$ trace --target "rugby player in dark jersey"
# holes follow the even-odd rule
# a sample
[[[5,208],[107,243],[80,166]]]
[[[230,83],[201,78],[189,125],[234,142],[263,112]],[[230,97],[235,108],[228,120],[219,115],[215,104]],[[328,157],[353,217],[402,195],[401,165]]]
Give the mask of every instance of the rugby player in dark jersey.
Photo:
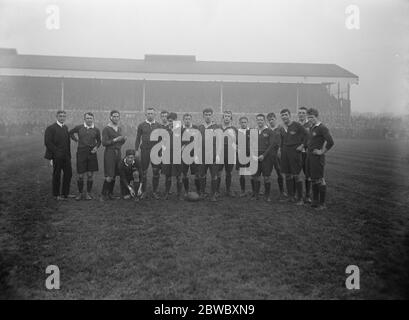
[[[244,140],[246,143],[246,156],[250,156],[250,130],[248,126],[248,118],[244,116],[239,119],[239,122],[240,126],[237,132],[238,138],[241,134],[242,135],[244,136]],[[245,197],[246,195],[246,183],[245,174],[240,173],[240,168],[249,168],[250,164],[251,163],[240,163],[239,159],[237,156],[236,168],[239,172],[239,179],[241,192],[239,196],[241,197]],[[253,180],[250,181],[253,182]]]
[[[71,139],[78,143],[77,152],[77,160],[76,164],[78,176],[77,183],[79,194],[76,198],[77,201],[83,199],[90,200],[92,199],[90,193],[92,189],[94,172],[98,171],[98,166],[97,151],[101,144],[101,134],[98,128],[95,127],[94,122],[94,115],[90,112],[84,113],[84,124],[76,126],[69,132]],[[84,195],[84,175],[87,174],[87,185],[86,192]]]
[[[306,145],[305,147],[302,151],[302,170],[304,174],[305,182],[305,195],[304,202],[307,203],[311,203],[311,178],[307,176],[306,171]],[[307,114],[307,108],[303,106],[298,109],[298,121],[307,131],[309,133],[311,127],[311,123],[312,122],[308,121]]]
[[[219,149],[217,152],[221,160],[221,164],[219,164],[217,175],[217,185],[216,190],[217,194],[220,194],[221,174],[224,169],[225,173],[225,178],[226,196],[232,197],[231,188],[232,172],[236,161],[237,139],[237,128],[232,125],[233,120],[231,111],[227,110],[223,112],[223,122],[221,126],[221,129],[223,133],[223,140],[220,146],[223,150],[223,156]],[[229,159],[229,149],[234,158]]]
[[[286,183],[289,201],[294,202],[298,205],[303,205],[303,184],[300,175],[302,168],[302,158],[301,153],[307,142],[308,133],[304,127],[300,123],[291,120],[291,114],[288,108],[280,111],[280,115],[283,122],[283,126],[280,130],[281,136],[281,168],[286,178]]]
[[[160,165],[152,163],[150,155],[153,146],[158,142],[154,141],[150,141],[150,137],[153,130],[163,128],[162,125],[155,121],[155,109],[151,107],[146,110],[145,117],[146,115],[146,120],[138,125],[136,138],[135,145],[135,150],[138,151],[140,150],[141,163],[142,175],[142,193],[143,191],[142,198],[146,197],[147,181],[147,172],[150,165],[152,166],[152,177],[153,197],[156,199],[160,199],[157,190],[159,185],[160,173]]]
[[[325,202],[326,198],[327,185],[324,178],[325,164],[325,154],[334,146],[334,142],[329,130],[319,119],[319,115],[318,110],[311,108],[307,111],[308,120],[311,122],[310,132],[307,144],[307,151],[306,168],[308,176],[312,179],[312,191],[313,197],[311,206],[320,210],[326,208]]]
[[[104,201],[108,199],[113,199],[113,193],[115,182],[116,177],[118,174],[118,166],[121,159],[121,146],[126,142],[127,137],[122,134],[122,129],[119,125],[120,117],[119,111],[114,110],[110,112],[110,123],[103,129],[102,134],[102,144],[105,148],[104,155],[104,171],[105,179],[103,184],[102,193],[100,200]]]

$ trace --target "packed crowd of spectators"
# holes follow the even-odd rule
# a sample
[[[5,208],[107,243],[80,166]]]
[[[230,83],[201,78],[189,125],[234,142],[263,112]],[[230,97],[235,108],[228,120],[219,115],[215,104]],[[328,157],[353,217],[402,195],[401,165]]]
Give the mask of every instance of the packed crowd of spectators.
[[[396,116],[354,115],[348,120],[327,115],[322,115],[321,119],[331,130],[334,136],[340,138],[384,139],[409,139],[409,116]],[[0,136],[10,136],[21,135],[42,134],[47,126],[55,120],[56,109],[42,109],[36,110],[32,109],[10,108],[0,108],[1,115],[0,120]],[[143,112],[121,112],[121,122],[126,134],[131,136],[136,134],[136,126],[145,119]],[[67,124],[69,128],[82,123],[85,110],[67,110]],[[89,110],[94,113],[97,127],[102,128],[109,122],[109,111]],[[250,127],[256,126],[254,113],[238,113],[233,110],[233,118],[237,127],[239,118],[244,115],[248,117]],[[192,112],[193,120],[196,124],[202,121],[202,116],[201,112]],[[216,122],[221,122],[221,115],[216,108],[214,118]],[[178,112],[178,118],[181,119],[184,112]],[[274,110],[278,115],[279,110]],[[170,109],[167,111],[174,111]]]

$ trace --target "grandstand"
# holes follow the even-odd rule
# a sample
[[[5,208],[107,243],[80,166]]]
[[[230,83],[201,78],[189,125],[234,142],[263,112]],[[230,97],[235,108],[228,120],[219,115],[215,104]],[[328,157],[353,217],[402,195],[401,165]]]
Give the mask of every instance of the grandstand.
[[[280,63],[198,61],[195,56],[165,55],[145,55],[144,59],[120,59],[27,55],[20,54],[14,49],[0,49],[0,107],[4,113],[11,112],[13,117],[24,121],[24,117],[33,116],[33,112],[45,112],[60,109],[80,113],[91,110],[101,115],[112,109],[119,109],[131,123],[136,122],[148,106],[152,106],[181,113],[185,112],[200,113],[203,107],[212,107],[218,114],[227,109],[237,114],[253,114],[261,112],[278,112],[283,106],[295,111],[298,106],[314,106],[318,108],[325,120],[336,125],[345,126],[350,120],[351,113],[350,90],[351,84],[358,84],[358,76],[334,64]],[[17,109],[20,116],[14,116]]]

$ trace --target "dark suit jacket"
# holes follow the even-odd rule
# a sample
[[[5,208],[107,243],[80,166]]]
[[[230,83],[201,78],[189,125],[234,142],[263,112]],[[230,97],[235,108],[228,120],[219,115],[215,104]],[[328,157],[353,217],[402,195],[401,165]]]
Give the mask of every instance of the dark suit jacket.
[[[44,142],[46,149],[44,157],[49,160],[54,159],[71,158],[70,144],[70,140],[69,133],[67,126],[65,125],[61,128],[56,122],[46,128],[44,138]]]

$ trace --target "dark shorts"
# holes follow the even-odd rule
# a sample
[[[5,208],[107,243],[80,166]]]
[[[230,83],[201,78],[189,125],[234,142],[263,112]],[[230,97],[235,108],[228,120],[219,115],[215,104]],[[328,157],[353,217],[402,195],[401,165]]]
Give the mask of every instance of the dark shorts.
[[[216,176],[219,170],[219,168],[220,164],[199,164],[198,167],[199,173],[201,177],[205,177],[206,176],[208,171],[210,171],[211,176]]]
[[[199,165],[195,163],[190,164],[190,165],[183,163],[182,164],[182,173],[185,175],[187,175],[190,169],[190,174],[193,175],[197,174],[198,173],[198,169]]]
[[[120,149],[110,148],[105,148],[104,155],[104,173],[105,177],[114,177],[118,175],[119,175],[119,164],[121,160],[121,153]]]
[[[274,169],[275,170],[277,175],[281,175],[281,163],[280,159],[277,154],[276,154],[271,157],[272,161],[272,169]]]
[[[76,164],[77,172],[78,174],[82,174],[88,172],[93,172],[98,171],[99,168],[98,165],[97,153],[92,154],[88,149],[86,150],[78,150],[76,156],[76,160],[77,160]]]
[[[150,157],[151,149],[142,149],[140,150],[141,162],[141,169],[144,171],[148,170],[149,166],[150,165],[151,165],[153,169],[159,169],[161,168],[161,164],[153,164]]]
[[[281,170],[283,174],[294,175],[299,175],[302,169],[302,152],[296,150],[296,146],[292,147],[284,146],[283,147],[281,151]]]
[[[164,175],[169,177],[170,176],[180,176],[182,172],[182,164],[163,164],[161,170]]]
[[[272,156],[268,156],[263,159],[263,161],[258,162],[257,172],[253,175],[258,177],[258,176],[262,175],[265,177],[266,177],[270,176],[273,168],[273,161]]]
[[[218,170],[220,171],[225,170],[227,172],[232,172],[234,167],[234,163],[230,164],[229,162],[227,150],[225,150],[224,155],[223,163],[219,164],[218,165]]]
[[[324,177],[325,157],[325,155],[316,155],[311,153],[307,153],[306,160],[306,177],[313,179],[320,179]]]

